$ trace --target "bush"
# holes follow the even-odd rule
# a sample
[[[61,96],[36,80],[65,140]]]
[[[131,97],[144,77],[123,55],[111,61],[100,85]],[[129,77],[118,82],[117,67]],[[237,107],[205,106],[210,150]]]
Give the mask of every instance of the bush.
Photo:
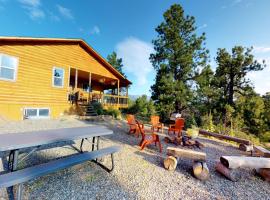
[[[121,112],[117,109],[115,109],[110,107],[106,110],[103,110],[103,113],[111,116],[115,118],[118,118],[121,114]]]
[[[270,142],[270,131],[268,131],[266,132],[260,136],[260,138],[262,142],[267,142],[265,143]]]
[[[93,108],[96,112],[98,115],[102,115],[104,112],[104,110],[102,104],[98,102],[93,102],[95,103],[92,103]]]
[[[235,131],[234,133],[235,137],[236,137],[248,140],[257,145],[261,144],[260,143],[260,142],[259,138],[251,134],[246,133],[241,131]]]

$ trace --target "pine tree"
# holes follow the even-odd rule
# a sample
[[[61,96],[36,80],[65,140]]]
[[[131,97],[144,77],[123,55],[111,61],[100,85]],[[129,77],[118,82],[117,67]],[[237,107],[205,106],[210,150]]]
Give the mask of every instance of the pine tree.
[[[123,71],[123,67],[122,58],[117,58],[117,53],[115,52],[111,52],[113,53],[107,56],[107,61],[120,73],[125,77],[126,77],[126,76]]]
[[[173,105],[173,110],[180,112],[186,108],[193,96],[192,87],[196,70],[198,66],[203,66],[207,63],[208,53],[204,46],[205,36],[204,32],[200,37],[196,35],[195,17],[191,16],[186,16],[182,7],[178,4],[174,4],[163,14],[164,20],[156,29],[158,36],[153,42],[155,53],[150,55],[150,59],[154,68],[157,72],[155,84],[151,87],[152,91],[152,98],[160,109],[160,114],[169,116],[171,110],[170,105]]]

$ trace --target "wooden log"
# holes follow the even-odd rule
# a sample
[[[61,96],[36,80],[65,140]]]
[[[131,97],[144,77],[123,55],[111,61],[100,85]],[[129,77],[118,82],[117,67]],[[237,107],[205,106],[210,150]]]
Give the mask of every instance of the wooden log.
[[[210,176],[208,167],[207,166],[205,162],[194,162],[193,167],[193,172],[194,176],[200,180],[206,181],[205,180],[209,179]]]
[[[174,143],[175,138],[170,137],[166,136],[164,139],[165,142],[168,143]]]
[[[270,169],[262,168],[260,169],[256,169],[257,173],[265,180],[269,182],[270,182]]]
[[[259,154],[260,156],[270,158],[270,151],[260,146],[254,146],[254,148],[255,152]]]
[[[239,146],[239,150],[247,152],[253,151],[253,145],[246,145],[241,143]]]
[[[234,156],[221,156],[220,159],[221,163],[228,168],[234,169],[239,168],[255,168],[253,169],[262,168],[270,168],[270,159],[268,158],[256,157],[252,157]]]
[[[222,164],[223,163],[218,162],[215,167],[216,171],[217,171],[223,175],[230,180],[235,182],[239,180],[241,176],[239,172],[240,171],[228,169],[227,167]]]
[[[175,170],[177,165],[177,160],[176,158],[172,156],[168,156],[168,157],[164,159],[164,165],[165,169],[166,169],[170,171]]]
[[[205,161],[206,159],[206,153],[196,151],[192,150],[180,149],[181,148],[168,147],[167,150],[167,155],[171,155],[175,157],[178,157],[191,159],[197,161]]]
[[[223,140],[227,140],[232,141],[239,143],[245,144],[248,145],[252,145],[252,143],[248,140],[246,140],[230,136],[218,134],[217,133],[209,132],[204,130],[200,130],[199,133],[199,134],[203,135],[210,136]]]

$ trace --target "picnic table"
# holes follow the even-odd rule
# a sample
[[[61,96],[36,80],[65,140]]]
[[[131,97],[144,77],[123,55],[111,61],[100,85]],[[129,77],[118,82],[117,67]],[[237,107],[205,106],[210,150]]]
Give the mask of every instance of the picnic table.
[[[119,147],[110,147],[99,150],[99,144],[100,136],[103,136],[113,134],[113,131],[103,126],[88,126],[84,127],[64,128],[58,129],[46,130],[18,133],[14,133],[0,134],[0,152],[5,152],[9,151],[8,162],[8,173],[0,175],[0,188],[13,186],[14,185],[19,184],[17,195],[18,195],[17,199],[21,199],[22,187],[22,183],[58,170],[66,168],[90,160],[96,160],[96,163],[109,172],[113,170],[114,167],[113,154],[119,151]],[[73,155],[47,163],[27,168],[16,171],[18,163],[20,162],[19,157],[19,152],[23,149],[32,147],[32,150],[25,156],[22,159],[30,155],[41,147],[45,145],[61,142],[73,141],[74,140],[81,140],[79,154]],[[104,156],[111,154],[112,168],[110,169],[97,162],[97,158]],[[83,145],[84,141],[90,138],[92,138],[92,151],[84,153],[83,150]]]

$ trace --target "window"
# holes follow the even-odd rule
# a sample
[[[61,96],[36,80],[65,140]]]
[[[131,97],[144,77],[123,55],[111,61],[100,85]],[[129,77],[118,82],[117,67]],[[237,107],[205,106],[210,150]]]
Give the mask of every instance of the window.
[[[17,69],[18,63],[18,59],[15,57],[9,56],[4,54],[0,54],[0,79],[4,80],[15,81],[16,79]]]
[[[56,87],[63,87],[64,85],[64,69],[55,67],[53,69],[53,86]]]
[[[24,118],[27,119],[36,119],[49,118],[49,108],[25,108],[24,111]]]

